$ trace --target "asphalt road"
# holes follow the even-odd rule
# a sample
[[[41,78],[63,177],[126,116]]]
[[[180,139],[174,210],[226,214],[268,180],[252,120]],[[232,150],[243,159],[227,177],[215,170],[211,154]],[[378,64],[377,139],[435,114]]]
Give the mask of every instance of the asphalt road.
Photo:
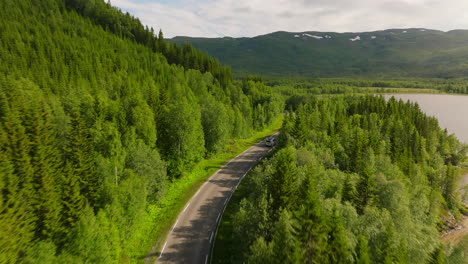
[[[209,256],[212,244],[214,240],[217,224],[221,217],[225,206],[245,174],[264,156],[272,149],[262,141],[248,149],[230,161],[222,167],[205,182],[187,204],[183,211],[179,214],[178,218],[167,237],[165,242],[159,253],[159,257],[155,263],[207,263]]]

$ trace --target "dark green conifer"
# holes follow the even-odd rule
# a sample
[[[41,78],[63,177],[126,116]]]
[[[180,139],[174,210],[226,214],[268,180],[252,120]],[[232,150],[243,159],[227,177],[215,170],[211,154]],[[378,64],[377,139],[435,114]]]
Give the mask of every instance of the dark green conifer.
[[[369,264],[372,262],[371,261],[369,253],[369,249],[367,239],[365,236],[361,235],[358,238],[358,243],[356,247],[356,256],[355,260],[356,264]]]
[[[351,262],[353,258],[350,244],[345,232],[342,222],[341,218],[335,206],[333,209],[332,215],[328,223],[329,226],[327,243],[328,245],[328,255],[329,263],[347,263]]]
[[[68,143],[65,150],[66,152],[66,159],[69,163],[73,173],[79,180],[82,194],[87,198],[88,203],[92,206],[96,206],[99,198],[99,194],[101,186],[100,180],[97,175],[95,169],[95,156],[91,136],[87,127],[78,109],[75,109],[71,114],[71,118],[70,127],[67,134]]]
[[[63,205],[63,217],[64,225],[67,230],[74,227],[76,223],[80,218],[86,205],[85,200],[81,193],[80,182],[77,176],[75,175],[71,165],[67,163],[64,170],[64,175],[63,198],[62,197]]]

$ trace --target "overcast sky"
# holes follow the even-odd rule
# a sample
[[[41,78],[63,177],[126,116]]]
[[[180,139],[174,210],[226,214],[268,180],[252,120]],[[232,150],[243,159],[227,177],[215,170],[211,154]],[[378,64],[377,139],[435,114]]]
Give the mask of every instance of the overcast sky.
[[[203,37],[250,37],[282,30],[294,32],[313,31],[355,32],[381,30],[391,28],[407,28],[411,27],[437,29],[445,31],[455,29],[468,29],[468,0],[111,0],[112,5],[139,17],[143,24],[150,26],[157,30],[162,29],[166,37],[182,36]]]

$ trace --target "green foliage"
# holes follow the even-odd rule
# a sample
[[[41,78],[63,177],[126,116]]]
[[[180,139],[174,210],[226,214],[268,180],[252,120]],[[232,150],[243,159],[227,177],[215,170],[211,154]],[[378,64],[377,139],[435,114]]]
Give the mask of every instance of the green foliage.
[[[201,114],[199,108],[193,105],[190,105],[188,101],[182,98],[162,111],[159,132],[160,134],[158,143],[165,158],[170,161],[168,170],[170,174],[178,176],[185,170],[189,169],[204,156],[205,148],[203,130],[201,123]]]
[[[75,227],[71,232],[71,238],[65,246],[66,251],[75,257],[81,259],[85,262],[96,263],[108,263],[112,262],[110,254],[111,252],[107,242],[105,239],[105,234],[101,231],[100,224],[97,220],[91,208],[87,207]]]
[[[446,260],[446,258],[442,246],[439,246],[431,253],[430,258],[428,263],[431,264],[443,264],[447,263]]]
[[[279,148],[271,158],[265,161],[244,180],[242,202],[233,214],[242,218],[231,217],[232,232],[240,235],[222,234],[233,241],[224,245],[235,245],[241,255],[234,262],[259,261],[273,257],[272,264],[278,259],[280,263],[290,262],[303,263],[420,263],[431,258],[439,261],[444,258],[438,244],[437,221],[444,210],[449,209],[456,214],[460,210],[458,198],[453,187],[457,172],[450,157],[465,154],[462,145],[439,127],[435,118],[424,115],[417,105],[375,96],[338,96],[330,98],[315,99],[297,106],[294,112],[288,112],[282,128]],[[247,218],[257,214],[257,207],[263,212],[266,204],[268,209],[267,216]],[[286,222],[284,214],[294,216]],[[280,247],[291,259],[282,255]],[[264,203],[265,197],[272,203]],[[295,251],[289,248],[295,245]]]
[[[271,195],[273,200],[272,204],[273,210],[278,211],[281,209],[288,209],[296,205],[296,195],[298,187],[297,184],[297,179],[296,162],[293,148],[286,148],[278,152],[276,156],[276,160],[274,170],[270,184],[268,190]]]
[[[405,29],[406,33],[401,30],[390,29],[381,31],[356,33],[312,32],[297,33],[289,32],[276,32],[251,38],[202,38],[176,37],[169,41],[180,44],[187,43],[208,53],[233,68],[235,73],[244,75],[259,74],[266,76],[345,77],[380,77],[384,76],[397,77],[429,77],[438,78],[465,77],[467,68],[465,61],[467,53],[468,31],[464,30],[457,30],[445,32],[435,30]],[[318,40],[302,34],[305,34],[325,37]],[[359,35],[361,39],[357,41],[350,40]],[[452,86],[448,89],[458,89]]]
[[[274,256],[274,263],[296,263],[300,262],[300,248],[296,237],[294,233],[293,221],[287,210],[283,210],[281,213],[278,221],[274,228],[272,239]]]
[[[157,37],[153,30],[143,27],[139,20],[112,7],[103,1],[87,0],[18,1],[7,0],[2,2],[0,24],[0,158],[0,262],[15,263],[103,263],[134,262],[151,248],[155,234],[162,223],[153,220],[155,211],[167,213],[159,203],[169,195],[170,186],[194,167],[197,162],[226,150],[225,145],[235,139],[246,138],[272,124],[283,110],[282,97],[274,93],[272,88],[262,83],[252,83],[248,95],[243,89],[243,83],[233,83],[230,69],[212,58],[188,45],[181,47],[165,42],[162,32]],[[185,193],[176,189],[175,193],[183,201]],[[171,221],[163,217],[159,221]]]
[[[264,237],[259,237],[252,245],[250,248],[250,252],[253,252],[248,257],[246,262],[250,264],[265,263],[275,263],[275,260],[273,254],[272,244],[265,241]]]
[[[84,17],[91,19],[95,24],[100,26],[104,29],[117,35],[145,46],[155,52],[159,52],[165,56],[170,64],[177,64],[182,66],[186,69],[195,69],[201,72],[211,72],[224,87],[232,80],[232,76],[230,68],[222,65],[217,60],[187,44],[182,47],[165,41],[162,30],[160,30],[157,36],[153,28],[149,29],[143,26],[138,18],[134,17],[127,12],[126,14],[103,1],[79,0],[66,0],[64,5],[68,8],[75,11]]]
[[[345,232],[341,219],[341,217],[338,213],[336,208],[333,208],[332,216],[329,222],[329,229],[327,241],[329,245],[328,252],[329,263],[348,263],[353,261],[352,253],[352,249]]]
[[[371,262],[371,260],[369,254],[369,249],[367,240],[365,236],[361,235],[358,238],[358,243],[356,247],[356,255],[355,260],[356,258],[356,264],[370,264]]]

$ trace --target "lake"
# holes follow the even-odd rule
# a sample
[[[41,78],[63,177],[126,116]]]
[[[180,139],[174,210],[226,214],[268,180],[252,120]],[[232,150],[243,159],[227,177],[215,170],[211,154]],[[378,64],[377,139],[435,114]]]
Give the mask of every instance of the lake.
[[[437,118],[441,127],[447,129],[450,133],[454,133],[461,142],[468,143],[468,96],[456,95],[423,94],[391,94],[383,96],[388,99],[393,96],[397,99],[401,99],[405,101],[409,100],[418,103],[422,111],[423,111],[428,115],[433,116]]]

